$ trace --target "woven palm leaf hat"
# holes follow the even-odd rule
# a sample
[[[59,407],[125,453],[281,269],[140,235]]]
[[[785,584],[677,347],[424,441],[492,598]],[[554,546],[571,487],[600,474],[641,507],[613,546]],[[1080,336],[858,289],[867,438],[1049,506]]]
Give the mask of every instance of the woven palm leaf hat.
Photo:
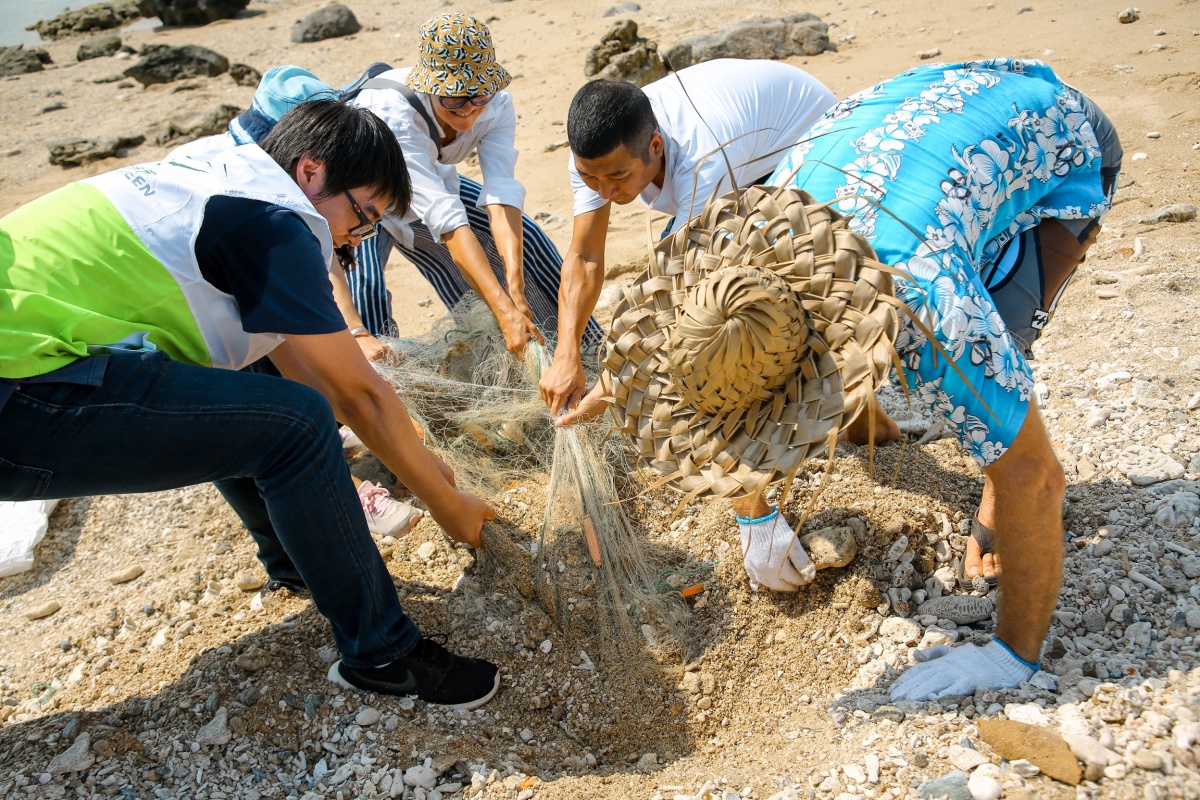
[[[736,190],[707,204],[703,212],[657,245],[650,267],[626,286],[606,342],[603,366],[611,373],[615,421],[639,457],[663,477],[654,486],[668,484],[688,497],[753,495],[775,481],[793,477],[802,462],[821,453],[836,432],[852,421],[896,361],[893,343],[898,329],[900,304],[893,296],[892,269],[880,263],[867,241],[849,230],[843,217],[798,189],[759,186]]]
[[[418,61],[404,81],[413,89],[430,95],[453,97],[494,95],[511,84],[512,77],[497,61],[490,31],[485,24],[472,16],[460,13],[446,13],[431,18],[422,27],[419,34]]]

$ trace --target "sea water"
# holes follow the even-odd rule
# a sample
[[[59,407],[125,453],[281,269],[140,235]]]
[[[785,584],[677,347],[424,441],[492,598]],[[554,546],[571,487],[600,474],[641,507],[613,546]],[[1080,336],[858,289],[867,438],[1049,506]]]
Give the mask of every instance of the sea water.
[[[39,21],[52,19],[65,10],[83,8],[100,0],[0,0],[0,46],[8,46],[18,44],[33,46],[44,43],[35,31],[27,31],[26,27]],[[144,19],[136,22],[145,23]]]

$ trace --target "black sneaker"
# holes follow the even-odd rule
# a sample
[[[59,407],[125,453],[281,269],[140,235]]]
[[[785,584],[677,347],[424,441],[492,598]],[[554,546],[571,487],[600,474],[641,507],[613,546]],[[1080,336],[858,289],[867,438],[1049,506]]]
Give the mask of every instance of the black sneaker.
[[[455,709],[473,709],[489,701],[497,692],[500,682],[499,668],[485,660],[459,656],[449,652],[436,640],[423,636],[409,654],[385,666],[376,668],[357,668],[344,665],[340,660],[331,665],[328,674],[329,680],[341,686],[392,695],[415,695],[428,703]]]
[[[259,595],[264,598],[279,591],[284,590],[302,599],[311,599],[311,593],[303,584],[286,581],[270,579],[260,590]]]

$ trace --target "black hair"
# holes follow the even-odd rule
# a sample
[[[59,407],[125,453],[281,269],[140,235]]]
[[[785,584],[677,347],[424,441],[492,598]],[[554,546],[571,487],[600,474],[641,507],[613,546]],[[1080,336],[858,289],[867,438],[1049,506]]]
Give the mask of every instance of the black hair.
[[[579,89],[570,106],[567,128],[571,151],[577,158],[596,159],[607,155],[623,144],[631,155],[645,162],[649,160],[650,141],[657,127],[657,122],[648,97],[641,88],[622,80],[603,79],[590,82]]]
[[[325,163],[325,182],[319,200],[361,187],[371,188],[372,195],[390,197],[390,204],[386,211],[398,216],[406,215],[412,200],[411,182],[399,143],[385,122],[369,110],[350,105],[340,100],[320,99],[303,102],[285,114],[260,143],[261,148],[290,175],[294,175],[297,162],[304,156]]]

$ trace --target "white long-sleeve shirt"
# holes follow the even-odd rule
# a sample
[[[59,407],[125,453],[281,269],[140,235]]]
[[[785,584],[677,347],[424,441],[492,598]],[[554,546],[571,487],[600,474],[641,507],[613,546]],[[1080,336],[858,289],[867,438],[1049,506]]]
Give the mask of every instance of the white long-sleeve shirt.
[[[515,179],[515,166],[518,154],[515,144],[516,114],[511,94],[506,90],[499,92],[482,111],[470,129],[442,148],[442,157],[438,159],[436,143],[444,134],[431,106],[436,100],[429,95],[417,93],[438,129],[430,132],[426,122],[400,93],[390,88],[362,90],[353,101],[355,105],[367,108],[386,122],[401,145],[413,186],[413,201],[409,214],[402,219],[386,217],[383,224],[395,238],[410,246],[412,241],[410,223],[417,218],[428,227],[435,240],[469,223],[459,193],[459,176],[453,165],[463,162],[472,150],[477,150],[484,182],[477,206],[506,205],[523,210],[526,192],[522,184]],[[402,83],[411,68],[402,68],[382,73],[379,78]]]
[[[729,169],[718,148],[722,144],[740,188],[770,174],[788,150],[836,100],[832,92],[814,77],[794,66],[767,60],[716,59],[683,69],[645,87],[665,144],[666,169],[662,189],[651,183],[639,196],[652,209],[676,216],[672,230],[700,212],[709,198],[730,191]],[[579,175],[572,156],[569,166],[574,196],[574,212],[577,216],[602,207],[607,201],[586,186]]]

